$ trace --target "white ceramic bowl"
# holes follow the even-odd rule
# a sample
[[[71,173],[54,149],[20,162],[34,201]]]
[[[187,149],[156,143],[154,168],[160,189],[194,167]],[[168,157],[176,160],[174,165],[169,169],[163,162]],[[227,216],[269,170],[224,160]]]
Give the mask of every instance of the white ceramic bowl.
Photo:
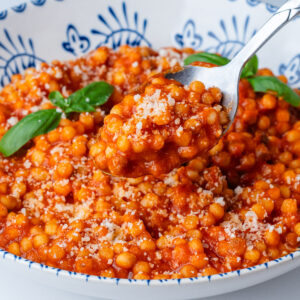
[[[106,45],[115,48],[124,43],[132,45],[145,45],[157,48],[164,46],[188,47],[220,53],[225,56],[233,57],[271,14],[275,8],[255,0],[212,0],[208,1],[192,0],[128,0],[124,2],[117,0],[30,0],[32,1],[0,13],[0,85],[6,85],[14,73],[21,73],[28,67],[32,67],[43,61],[50,61],[54,59],[71,59],[101,45]],[[120,299],[194,299],[228,292],[253,285],[280,275],[300,265],[300,251],[267,263],[250,268],[232,272],[199,278],[166,280],[134,280],[105,278],[74,273],[49,267],[29,261],[0,250],[0,270],[16,272],[26,277],[54,287],[99,298]],[[300,22],[298,18],[285,28],[259,52],[260,65],[272,68],[275,73],[286,74],[292,87],[300,87],[300,51],[298,35]]]

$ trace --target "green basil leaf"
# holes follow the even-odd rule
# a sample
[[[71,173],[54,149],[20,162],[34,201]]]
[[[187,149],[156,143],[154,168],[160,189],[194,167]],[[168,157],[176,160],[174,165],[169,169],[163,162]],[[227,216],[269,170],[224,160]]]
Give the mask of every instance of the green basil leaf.
[[[68,104],[65,99],[59,91],[54,91],[49,94],[49,98],[52,103],[53,104],[58,107],[62,109],[63,111],[68,108]]]
[[[300,103],[300,97],[294,90],[284,83],[277,78],[276,77],[268,76],[256,76],[258,77],[248,78],[248,80],[255,92],[265,92],[272,91],[276,92],[279,97],[281,97],[287,102],[294,106],[299,107]]]
[[[255,76],[258,70],[258,59],[256,55],[254,55],[245,65],[243,69],[241,74],[241,78],[246,78]]]
[[[76,98],[75,101],[71,102],[71,105],[63,111],[66,113],[66,114],[74,112],[79,112],[77,113],[84,112],[94,112],[95,110],[95,108],[89,104],[85,102],[80,98],[77,102]]]
[[[17,151],[31,139],[39,135],[44,134],[56,128],[60,121],[62,114],[55,109],[50,109],[46,110],[41,110],[28,115],[7,131],[0,141],[0,152],[5,156],[9,156]],[[113,86],[105,82],[101,81],[102,82],[95,82],[75,92],[69,97],[66,100],[59,91],[50,92],[49,97],[50,101],[56,106],[60,108],[67,114],[73,112],[95,112],[95,107],[103,104],[107,101],[113,92]]]
[[[189,56],[184,60],[184,64],[187,65],[188,65],[194,62],[199,61],[203,62],[210,63],[221,66],[225,65],[231,61],[227,58],[220,56],[216,54],[204,52],[200,52],[202,53],[196,53]]]
[[[103,81],[98,82],[94,82],[79,90],[74,93],[67,99],[68,103],[68,107],[65,112],[67,113],[74,112],[90,112],[95,111],[94,107],[99,106],[105,103],[109,98],[113,92],[113,86]]]
[[[39,135],[47,133],[57,127],[60,121],[61,117],[61,113],[57,112],[56,109],[49,109],[45,110],[41,110],[28,115],[21,120],[7,131],[0,141],[0,152],[6,157],[10,156],[16,152],[30,140],[35,137]]]

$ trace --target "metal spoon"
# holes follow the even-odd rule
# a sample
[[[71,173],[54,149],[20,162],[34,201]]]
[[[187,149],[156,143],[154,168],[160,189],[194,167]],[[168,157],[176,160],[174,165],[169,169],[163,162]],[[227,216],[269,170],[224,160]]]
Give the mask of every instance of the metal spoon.
[[[300,0],[290,0],[285,3],[264,25],[242,49],[234,58],[231,62],[224,66],[215,68],[205,68],[197,66],[185,66],[182,71],[175,73],[170,73],[165,76],[169,79],[174,79],[185,85],[189,85],[193,81],[197,80],[203,82],[208,87],[215,86],[221,89],[223,96],[222,105],[228,109],[230,124],[226,127],[229,128],[235,117],[237,111],[239,99],[238,89],[238,85],[241,73],[244,66],[247,62],[271,37],[296,16],[300,14]]]
[[[237,111],[239,99],[238,85],[243,67],[252,56],[279,30],[296,16],[300,14],[300,0],[290,0],[283,5],[265,24],[256,34],[241,50],[234,58],[231,62],[224,66],[215,68],[205,68],[197,66],[185,66],[182,71],[175,73],[170,73],[166,75],[166,78],[178,81],[185,85],[189,85],[193,81],[197,80],[203,82],[208,87],[214,86],[219,87],[223,94],[222,105],[227,108],[230,120],[226,130],[222,133],[224,134],[234,120]],[[103,172],[112,176],[109,172]],[[114,176],[119,178],[126,178],[119,176]]]

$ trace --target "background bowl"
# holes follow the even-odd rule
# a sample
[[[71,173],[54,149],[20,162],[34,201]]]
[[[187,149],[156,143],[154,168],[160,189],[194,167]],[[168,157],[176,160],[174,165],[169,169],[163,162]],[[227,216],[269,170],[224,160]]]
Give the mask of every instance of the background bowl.
[[[115,48],[123,44],[151,46],[156,49],[163,46],[186,47],[219,53],[230,58],[234,56],[246,42],[277,8],[261,3],[256,0],[212,0],[208,1],[190,0],[129,0],[125,1],[113,0],[30,0],[32,1],[0,13],[0,86],[7,84],[13,74],[22,73],[27,67],[34,67],[43,61],[72,59],[100,46],[104,45]],[[51,286],[86,295],[114,299],[192,299],[224,293],[256,284],[280,275],[300,265],[300,251],[267,263],[250,268],[232,272],[199,278],[166,280],[150,280],[142,281],[122,279],[112,279],[80,274],[52,268],[20,258],[0,250],[0,266],[8,271],[13,271]],[[300,47],[297,38],[300,22],[298,18],[286,27],[259,52],[260,66],[269,67],[277,74],[284,74],[292,87],[300,87]]]

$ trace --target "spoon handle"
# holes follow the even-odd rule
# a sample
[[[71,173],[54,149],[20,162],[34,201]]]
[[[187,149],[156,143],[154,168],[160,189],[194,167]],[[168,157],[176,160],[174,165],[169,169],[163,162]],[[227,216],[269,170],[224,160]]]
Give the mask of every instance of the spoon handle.
[[[295,17],[300,14],[300,0],[289,0],[282,6],[277,11],[249,41],[233,59],[231,62],[232,66],[234,65],[237,70],[241,71],[246,62],[268,41],[271,37],[285,25]]]

